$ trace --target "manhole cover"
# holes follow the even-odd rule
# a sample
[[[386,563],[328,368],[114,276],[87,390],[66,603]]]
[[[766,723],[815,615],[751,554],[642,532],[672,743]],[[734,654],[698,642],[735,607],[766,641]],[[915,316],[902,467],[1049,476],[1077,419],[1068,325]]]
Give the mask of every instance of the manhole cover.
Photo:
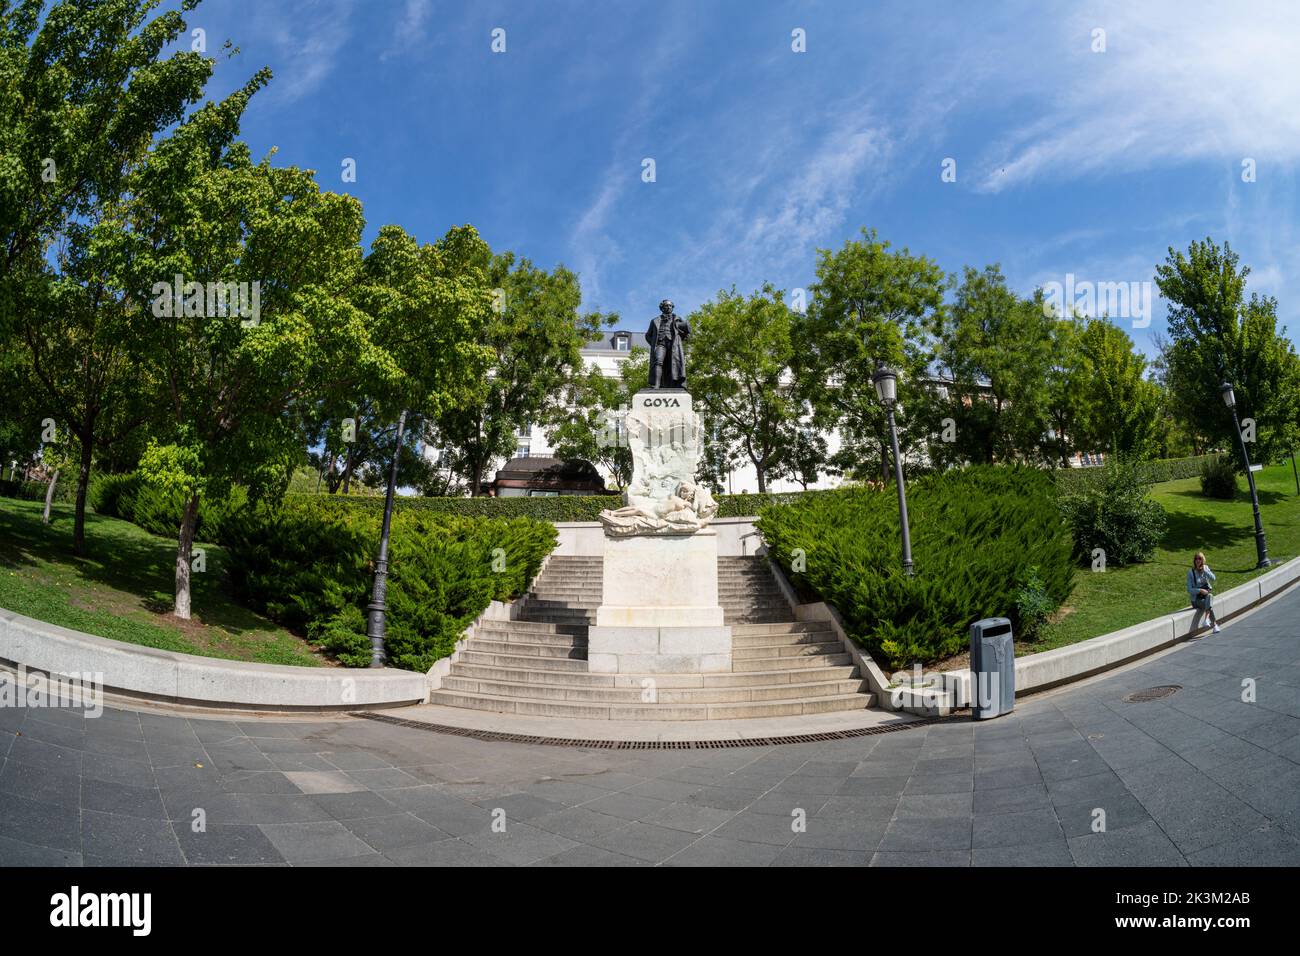
[[[1123,699],[1127,702],[1144,702],[1158,700],[1166,698],[1181,690],[1181,685],[1162,685],[1136,691],[1128,695]]]

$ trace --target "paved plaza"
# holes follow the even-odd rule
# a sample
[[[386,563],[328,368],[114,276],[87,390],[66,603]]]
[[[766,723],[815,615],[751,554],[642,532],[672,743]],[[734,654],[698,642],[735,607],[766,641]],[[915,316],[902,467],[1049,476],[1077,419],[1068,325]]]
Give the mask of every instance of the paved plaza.
[[[0,864],[517,865],[1298,865],[1300,854],[1300,590],[1211,635],[1109,676],[1021,702],[1014,715],[987,722],[958,721],[823,743],[711,750],[597,750],[477,740],[363,720],[215,720],[110,709],[91,721],[72,710],[0,708]],[[1182,685],[1164,699],[1128,703],[1126,695],[1158,685]]]

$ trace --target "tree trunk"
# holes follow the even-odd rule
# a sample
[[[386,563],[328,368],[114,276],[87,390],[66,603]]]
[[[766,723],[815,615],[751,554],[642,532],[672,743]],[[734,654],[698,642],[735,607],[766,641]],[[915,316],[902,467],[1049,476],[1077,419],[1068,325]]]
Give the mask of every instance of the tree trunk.
[[[191,616],[191,570],[192,552],[196,522],[198,498],[196,494],[192,494],[186,502],[180,527],[176,560],[175,589],[175,602],[174,613],[177,618],[188,620]]]
[[[482,463],[476,458],[471,466],[471,497],[477,497],[481,496],[481,479],[483,468]]]
[[[85,512],[89,479],[91,470],[92,444],[89,440],[82,440],[81,458],[79,467],[75,509],[73,553],[79,557],[85,555]]]
[[[346,495],[350,493],[350,485],[355,463],[351,449],[349,449],[345,456],[345,460],[346,464],[342,480],[342,494]]]
[[[49,522],[52,500],[59,473],[57,468],[51,478],[48,484],[44,507],[43,518],[43,523],[48,524]]]

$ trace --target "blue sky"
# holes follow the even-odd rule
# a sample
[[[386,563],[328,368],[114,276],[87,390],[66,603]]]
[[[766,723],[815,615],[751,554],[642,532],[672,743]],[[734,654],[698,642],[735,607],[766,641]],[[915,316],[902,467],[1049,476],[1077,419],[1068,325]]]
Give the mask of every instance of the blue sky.
[[[389,221],[430,242],[453,224],[472,222],[494,249],[513,249],[548,268],[560,262],[580,273],[586,307],[621,313],[625,327],[640,329],[666,295],[684,315],[723,288],[806,287],[814,280],[815,249],[838,246],[866,226],[951,270],[997,262],[1021,293],[1050,281],[1143,282],[1167,251],[1206,235],[1229,240],[1253,271],[1248,289],[1276,296],[1291,337],[1300,327],[1296,179],[1300,137],[1300,4],[1285,2],[1002,3],[730,2],[343,0],[206,0],[189,20],[207,31],[209,52],[231,38],[241,53],[219,63],[212,94],[223,95],[265,64],[276,78],[248,109],[243,132],[257,154],[277,146],[278,161],[314,168],[323,187],[355,194],[365,203],[368,240]],[[1165,326],[1159,298],[1150,328],[1129,330],[1142,349]],[[357,182],[340,181],[344,157],[357,160]],[[505,29],[506,52],[491,52],[493,29]],[[794,29],[806,31],[806,53],[791,51]],[[956,183],[940,179],[946,158],[956,160]],[[1242,182],[1242,161],[1254,159],[1256,182]],[[656,182],[641,181],[646,157],[655,159]],[[1097,29],[1105,31],[1105,52],[1094,52]]]

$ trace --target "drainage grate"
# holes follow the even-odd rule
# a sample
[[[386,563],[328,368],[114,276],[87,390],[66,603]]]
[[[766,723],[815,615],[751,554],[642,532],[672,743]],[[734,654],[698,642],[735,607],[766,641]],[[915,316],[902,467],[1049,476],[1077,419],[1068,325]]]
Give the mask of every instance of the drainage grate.
[[[686,749],[718,749],[744,747],[758,747],[848,739],[903,731],[936,724],[970,720],[969,713],[871,727],[786,736],[725,740],[651,741],[591,740],[539,736],[473,729],[411,720],[380,713],[366,711],[352,712],[349,716],[381,722],[413,729],[490,741],[573,747],[589,749],[645,750]]]
[[[1126,702],[1145,702],[1159,700],[1169,697],[1182,689],[1181,685],[1161,685],[1132,692],[1122,699]]]

